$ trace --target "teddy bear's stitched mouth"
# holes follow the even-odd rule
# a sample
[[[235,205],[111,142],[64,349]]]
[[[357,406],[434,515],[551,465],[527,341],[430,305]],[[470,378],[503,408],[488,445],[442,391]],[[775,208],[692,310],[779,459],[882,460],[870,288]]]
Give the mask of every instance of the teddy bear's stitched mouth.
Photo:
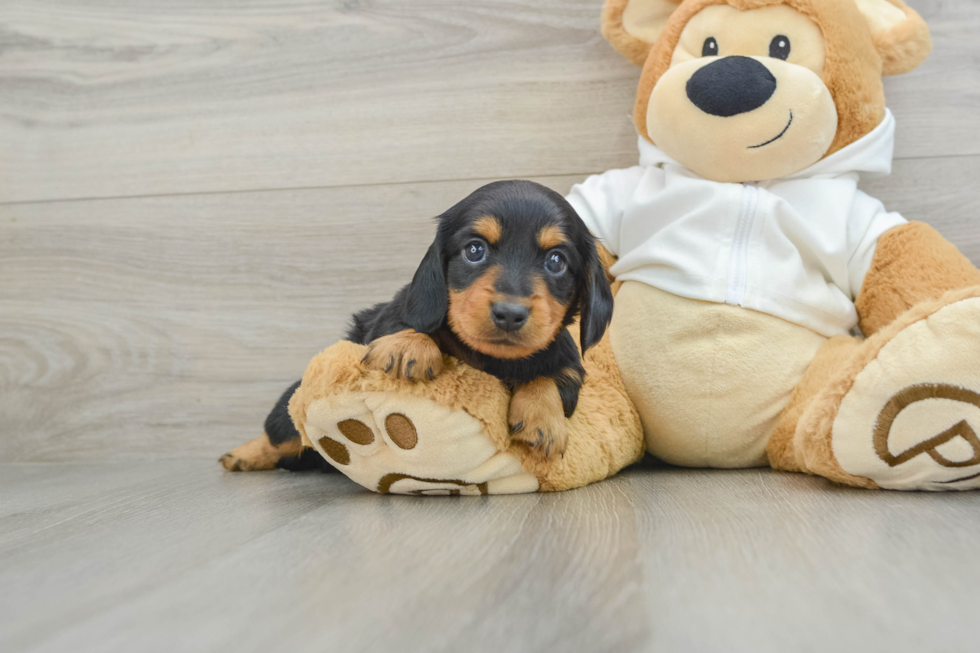
[[[750,146],[746,149],[753,149],[760,148],[769,144],[779,139],[786,133],[793,121],[793,113],[790,109],[789,116],[789,121],[780,133],[773,138],[762,143],[757,145]]]

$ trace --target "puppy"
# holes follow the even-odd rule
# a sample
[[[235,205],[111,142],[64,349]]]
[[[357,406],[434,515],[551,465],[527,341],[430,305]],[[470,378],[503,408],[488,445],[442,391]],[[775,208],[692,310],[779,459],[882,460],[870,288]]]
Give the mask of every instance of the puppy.
[[[582,353],[600,341],[612,316],[613,296],[592,235],[572,208],[558,193],[530,181],[501,181],[480,188],[438,217],[437,234],[410,283],[391,300],[355,314],[347,339],[370,346],[362,364],[410,382],[430,381],[442,371],[445,353],[502,380],[514,394],[508,411],[512,438],[528,445],[537,456],[563,455],[567,444],[567,420],[574,412],[585,373],[579,352],[566,327],[579,317]],[[283,395],[266,421],[266,434],[274,450],[284,453],[272,465],[290,470],[329,466],[312,450],[303,451],[286,409],[297,382]],[[227,468],[254,468],[228,458],[234,451],[221,459]]]

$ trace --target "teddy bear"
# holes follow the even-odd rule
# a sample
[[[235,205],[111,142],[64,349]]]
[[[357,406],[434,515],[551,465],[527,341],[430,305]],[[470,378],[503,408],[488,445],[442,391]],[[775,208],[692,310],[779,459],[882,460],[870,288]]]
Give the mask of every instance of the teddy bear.
[[[646,452],[677,466],[728,468],[761,467],[818,475],[842,484],[871,489],[962,490],[980,487],[980,312],[980,270],[930,226],[906,220],[857,188],[859,182],[890,173],[895,123],[885,104],[882,76],[910,72],[932,48],[927,25],[903,0],[607,0],[602,12],[602,33],[617,51],[642,68],[633,114],[639,145],[639,165],[593,176],[572,188],[567,198],[602,245],[603,260],[615,289],[614,312],[606,337],[584,357],[586,375],[578,409],[569,421],[569,448],[562,459],[542,459],[508,438],[507,391],[496,379],[446,358],[446,373],[426,384],[399,383],[361,365],[365,347],[343,341],[314,357],[288,407],[303,440],[354,481],[381,493],[476,494],[564,490],[607,478]]]
[[[881,76],[909,72],[925,59],[932,45],[924,20],[900,0],[608,0],[603,11],[603,32],[617,51],[643,67],[632,118],[639,133],[640,166],[594,176],[572,190],[569,201],[618,261],[609,270],[620,282],[610,337],[627,391],[641,417],[649,451],[665,461],[684,466],[737,467],[762,466],[813,473],[856,487],[901,489],[965,489],[980,486],[980,443],[971,425],[980,423],[980,270],[926,224],[909,222],[857,188],[858,182],[890,173],[895,120],[886,108]]]

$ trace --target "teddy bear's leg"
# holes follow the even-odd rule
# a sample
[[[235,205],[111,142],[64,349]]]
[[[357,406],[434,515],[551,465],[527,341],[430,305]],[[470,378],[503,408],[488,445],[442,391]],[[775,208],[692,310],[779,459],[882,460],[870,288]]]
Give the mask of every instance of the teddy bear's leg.
[[[781,415],[767,445],[767,454],[771,466],[778,470],[801,472],[808,471],[795,450],[794,437],[802,416],[820,392],[835,375],[860,348],[863,343],[863,339],[841,335],[829,339],[820,348],[793,392],[790,402]]]
[[[643,442],[638,417],[627,399],[607,337],[585,356],[586,378],[576,411],[569,422],[569,443],[564,457],[546,461],[529,456],[529,448],[511,440],[507,423],[510,394],[500,381],[446,357],[444,373],[422,383],[407,383],[361,365],[367,347],[347,342],[338,343],[314,358],[290,401],[289,411],[306,445],[312,447],[337,469],[361,485],[378,493],[475,495],[569,489],[605,478],[642,456]]]
[[[497,424],[488,418],[497,412],[506,413],[509,394],[498,381],[452,361],[438,377],[424,383],[408,383],[389,377],[362,364],[367,347],[343,341],[318,354],[309,365],[300,386],[290,399],[289,412],[304,442],[355,482],[378,493],[472,495],[499,493],[532,492],[539,489],[539,479],[522,467],[521,456],[508,452],[509,440],[504,420]],[[462,409],[463,404],[477,404],[473,414]]]
[[[798,426],[790,428],[795,416],[787,410],[785,427],[770,444],[770,457],[775,467],[815,473],[849,485],[895,489],[960,490],[980,487],[980,315],[980,272],[949,243],[926,225],[910,223],[883,235],[857,302],[862,327],[871,336],[862,343],[838,338],[836,356],[831,349],[815,360],[809,386],[800,388]]]
[[[539,481],[522,467],[520,457],[498,449],[486,435],[483,424],[464,411],[456,411],[429,399],[390,392],[351,392],[317,400],[308,405],[304,430],[313,447],[339,470],[356,482],[379,493],[468,495],[531,492],[539,490]]]

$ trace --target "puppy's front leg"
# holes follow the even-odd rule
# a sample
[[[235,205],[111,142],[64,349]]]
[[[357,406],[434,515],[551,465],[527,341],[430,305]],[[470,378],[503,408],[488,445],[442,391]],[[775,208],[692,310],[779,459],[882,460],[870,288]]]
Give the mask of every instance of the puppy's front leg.
[[[567,446],[568,428],[558,387],[552,378],[541,377],[516,388],[511,399],[509,411],[509,422],[512,433],[511,439],[528,444],[534,454],[547,458],[553,455],[563,456]]]
[[[370,343],[364,362],[369,368],[381,370],[390,375],[412,381],[431,380],[443,370],[443,355],[435,341],[427,335],[408,329],[392,334],[378,338]]]

